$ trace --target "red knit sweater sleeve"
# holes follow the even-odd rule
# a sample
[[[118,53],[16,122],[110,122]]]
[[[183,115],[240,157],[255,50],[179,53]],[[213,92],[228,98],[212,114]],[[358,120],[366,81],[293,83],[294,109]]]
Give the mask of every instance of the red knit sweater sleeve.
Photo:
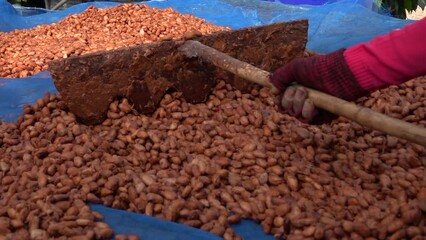
[[[426,75],[426,18],[407,25],[403,28],[398,30],[394,30],[387,34],[376,37],[368,43],[363,43],[355,45],[347,49],[344,53],[345,59],[349,67],[363,89],[370,91],[386,87],[390,85],[398,85],[416,77]]]

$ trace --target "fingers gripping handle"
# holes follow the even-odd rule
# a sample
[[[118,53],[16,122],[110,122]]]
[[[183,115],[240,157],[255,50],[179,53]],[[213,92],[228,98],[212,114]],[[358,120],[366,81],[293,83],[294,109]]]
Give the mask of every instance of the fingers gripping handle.
[[[426,147],[426,129],[422,127],[409,123],[372,111],[371,109],[365,108],[330,95],[308,88],[309,97],[316,107],[323,109],[337,115],[345,117],[363,126],[378,130],[393,136],[401,138],[421,145]],[[187,40],[179,49],[186,57],[198,57],[204,61],[212,64],[222,69],[230,72],[242,78],[269,88],[275,93],[279,92],[270,81],[271,73],[258,68],[245,62],[239,60],[205,45],[197,41]]]

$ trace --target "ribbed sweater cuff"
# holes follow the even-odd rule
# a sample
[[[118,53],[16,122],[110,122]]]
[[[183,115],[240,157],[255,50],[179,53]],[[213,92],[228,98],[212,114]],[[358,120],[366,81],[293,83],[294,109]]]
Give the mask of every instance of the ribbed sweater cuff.
[[[366,94],[365,90],[359,86],[357,80],[351,71],[346,62],[343,54],[345,51],[345,49],[339,49],[339,50],[324,56],[321,60],[316,67],[318,71],[317,76],[322,79],[322,86],[316,88],[322,89],[331,94],[337,97],[347,100],[351,101],[356,99]]]
[[[370,92],[381,88],[385,87],[383,83],[375,78],[370,71],[366,63],[366,51],[363,45],[359,44],[347,49],[344,53],[345,60],[348,66],[355,77],[360,87],[366,91]]]

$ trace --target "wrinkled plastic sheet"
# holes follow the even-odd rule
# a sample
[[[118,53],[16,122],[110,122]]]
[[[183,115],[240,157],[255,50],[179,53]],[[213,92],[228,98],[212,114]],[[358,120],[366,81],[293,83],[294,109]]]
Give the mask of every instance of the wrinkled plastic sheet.
[[[278,0],[274,2],[258,0],[168,0],[160,1],[142,2],[151,6],[160,8],[171,7],[178,11],[204,18],[217,25],[230,27],[235,29],[250,26],[257,26],[282,21],[286,21],[303,18],[309,19],[310,28],[309,28],[307,48],[322,53],[326,53],[362,42],[368,41],[378,35],[384,34],[394,29],[401,28],[412,21],[397,19],[375,13],[365,2],[369,0],[358,1],[350,0],[328,2],[320,6],[283,4]],[[91,204],[92,209],[99,212],[105,216],[105,221],[112,226],[116,234],[137,234],[143,239],[168,240],[183,239],[187,240],[198,239],[221,239],[213,235],[201,230],[135,213],[108,208],[101,205]],[[22,106],[33,103],[47,92],[57,93],[49,72],[43,72],[33,76],[20,79],[0,78],[0,119],[6,121],[15,121],[22,112]],[[71,14],[82,12],[90,5],[102,8],[113,6],[119,4],[112,2],[96,2],[80,4],[61,11],[50,12],[31,16],[20,16],[17,10],[4,0],[0,0],[0,31],[5,32],[12,31],[16,29],[27,29],[42,24],[48,24],[57,22]],[[244,220],[233,227],[235,231],[246,239],[252,240],[274,239],[264,234],[260,225],[248,220]]]
[[[42,14],[50,12],[54,12],[54,10],[50,10],[42,8],[32,7],[28,7],[14,6],[15,10],[17,11],[19,15],[24,16],[30,16],[35,15]]]

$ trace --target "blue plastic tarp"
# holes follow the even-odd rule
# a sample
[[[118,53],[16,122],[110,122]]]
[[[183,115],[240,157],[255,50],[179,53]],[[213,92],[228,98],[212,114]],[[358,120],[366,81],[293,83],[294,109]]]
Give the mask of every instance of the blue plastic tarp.
[[[289,3],[293,0],[280,0],[276,2],[257,0],[167,0],[159,1],[142,2],[151,6],[160,8],[171,7],[178,11],[191,14],[205,19],[217,25],[230,27],[234,29],[250,26],[256,26],[268,24],[275,22],[305,18],[309,19],[309,28],[307,48],[322,53],[326,53],[361,42],[368,41],[374,37],[402,27],[412,21],[402,20],[379,14],[371,11],[371,0],[348,0],[323,2],[312,0],[298,1],[306,4],[299,5],[281,4],[280,1]],[[143,239],[167,240],[176,239],[221,239],[206,232],[196,229],[143,215],[112,209],[99,205],[90,205],[94,210],[103,214],[107,223],[111,225],[115,232],[119,234],[137,234]],[[0,78],[0,119],[8,121],[15,121],[22,112],[22,105],[33,103],[47,91],[56,92],[52,79],[48,71],[27,78],[17,79]],[[68,15],[84,11],[90,5],[102,8],[113,6],[119,3],[111,2],[96,2],[79,4],[62,11],[51,12],[32,16],[21,16],[15,8],[4,0],[0,0],[0,31],[5,32],[12,31],[16,29],[27,29],[42,24],[48,24],[57,22]],[[260,226],[252,221],[245,220],[233,227],[237,232],[246,239],[261,240],[274,238],[264,235]]]
[[[115,234],[134,234],[138,235],[143,239],[168,240],[219,240],[223,238],[210,234],[202,230],[187,226],[148,216],[142,214],[138,214],[115,209],[111,209],[99,204],[90,204],[91,209],[100,213],[105,216],[105,222],[114,228]],[[246,240],[271,240],[276,239],[271,236],[268,236],[264,234],[261,226],[253,221],[243,219],[240,223],[233,226],[233,230]]]
[[[338,2],[340,0],[280,0],[278,1],[284,4],[297,5],[311,5],[315,6],[317,5],[321,5]],[[373,6],[374,2],[373,0],[365,0],[361,1],[358,1],[358,3],[368,8],[370,8]],[[273,2],[276,0],[266,0],[265,1]]]
[[[30,77],[17,79],[18,78],[0,78],[0,120],[10,122],[14,122],[22,113],[22,107],[28,104],[34,103],[38,98],[42,97],[45,92],[56,93],[57,91],[54,85],[50,74],[46,71],[35,75]]]

